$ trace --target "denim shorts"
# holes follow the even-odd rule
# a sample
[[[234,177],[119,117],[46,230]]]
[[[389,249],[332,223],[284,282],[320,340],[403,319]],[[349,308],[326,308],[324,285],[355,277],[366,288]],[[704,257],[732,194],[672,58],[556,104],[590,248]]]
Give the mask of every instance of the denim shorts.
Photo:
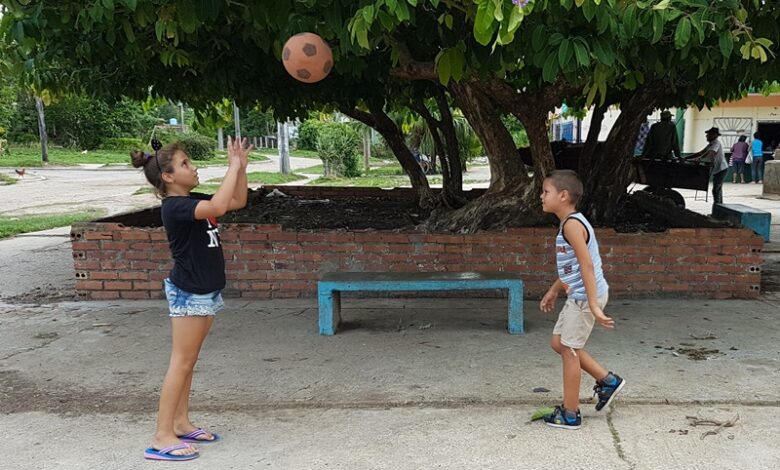
[[[183,290],[177,287],[167,278],[164,281],[165,292],[169,305],[169,317],[174,318],[192,316],[213,316],[224,307],[223,299],[220,290],[205,294],[194,294]]]

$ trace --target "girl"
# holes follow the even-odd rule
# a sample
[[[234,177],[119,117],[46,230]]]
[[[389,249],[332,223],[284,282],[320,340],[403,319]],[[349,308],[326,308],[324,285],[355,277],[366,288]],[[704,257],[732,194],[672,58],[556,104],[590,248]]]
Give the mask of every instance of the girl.
[[[215,314],[224,306],[221,291],[225,285],[224,259],[216,219],[228,211],[244,208],[247,200],[247,182],[246,169],[251,146],[247,147],[246,139],[241,142],[228,138],[228,170],[217,192],[212,196],[191,192],[199,183],[197,170],[180,143],[164,147],[157,141],[153,141],[154,154],[132,153],[132,165],[137,168],[142,167],[147,180],[153,185],[158,196],[162,197],[161,214],[175,266],[164,283],[172,329],[172,349],[169,366],[162,385],[156,430],[150,446],[144,453],[145,458],[156,460],[190,460],[199,457],[199,450],[188,443],[197,442],[216,442],[220,436],[197,427],[190,421],[188,409],[193,370],[203,342],[212,324]]]

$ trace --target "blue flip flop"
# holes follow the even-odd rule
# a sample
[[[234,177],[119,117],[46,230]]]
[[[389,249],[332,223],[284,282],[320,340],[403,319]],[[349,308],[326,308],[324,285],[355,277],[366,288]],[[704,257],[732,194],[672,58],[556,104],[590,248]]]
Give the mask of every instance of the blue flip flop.
[[[199,428],[189,433],[184,435],[177,436],[182,442],[193,443],[210,443],[217,442],[220,438],[218,434],[214,433],[210,433],[206,431],[202,428]],[[210,434],[214,437],[211,439],[198,439],[199,436],[202,436],[206,434]]]
[[[174,461],[182,461],[191,460],[199,457],[200,456],[198,452],[188,455],[176,455],[171,453],[171,452],[182,449],[190,448],[191,446],[185,443],[182,443],[159,450],[150,447],[144,450],[144,457],[151,460]]]

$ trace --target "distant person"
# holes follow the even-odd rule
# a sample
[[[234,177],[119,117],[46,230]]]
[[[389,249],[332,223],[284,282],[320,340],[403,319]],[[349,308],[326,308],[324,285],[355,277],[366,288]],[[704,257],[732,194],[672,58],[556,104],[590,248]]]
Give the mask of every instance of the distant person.
[[[704,149],[687,157],[689,159],[698,161],[705,160],[712,163],[710,173],[713,183],[712,193],[714,198],[714,203],[723,203],[723,198],[722,189],[724,180],[728,170],[728,166],[722,146],[718,139],[720,135],[718,127],[713,127],[706,131],[706,138],[709,143]]]
[[[643,158],[671,160],[673,154],[675,159],[680,159],[681,155],[676,126],[671,120],[671,112],[665,109],[661,114],[661,120],[651,126],[641,154]]]
[[[550,426],[566,429],[579,429],[581,425],[581,414],[579,408],[579,395],[582,369],[596,380],[594,390],[599,397],[595,409],[599,411],[608,406],[625,384],[625,380],[604,368],[584,349],[595,322],[608,329],[614,328],[614,320],[604,313],[608,298],[608,285],[605,279],[595,231],[584,215],[575,209],[583,193],[582,182],[573,170],[555,170],[544,180],[541,198],[543,212],[554,214],[561,221],[556,239],[557,279],[540,301],[540,310],[550,313],[560,292],[568,296],[554,328],[551,343],[553,350],[561,356],[563,365],[563,403],[542,419]]]
[[[753,137],[752,146],[752,157],[751,168],[752,180],[754,183],[759,184],[763,182],[764,165],[763,152],[763,142],[760,138],[760,134],[756,132]]]
[[[750,151],[749,146],[746,141],[748,136],[742,135],[735,144],[731,147],[731,158],[730,165],[732,168],[732,183],[737,183],[737,177],[739,174],[740,183],[745,183],[744,172],[745,162]]]

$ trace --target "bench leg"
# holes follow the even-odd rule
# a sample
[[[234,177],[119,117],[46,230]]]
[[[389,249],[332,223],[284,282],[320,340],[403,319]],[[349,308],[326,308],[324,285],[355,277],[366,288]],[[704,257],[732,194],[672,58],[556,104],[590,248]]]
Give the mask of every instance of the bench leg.
[[[522,286],[517,286],[508,288],[508,333],[516,335],[520,335],[524,334],[523,309],[523,295]]]
[[[340,292],[327,289],[318,289],[319,319],[319,333],[322,335],[331,336],[335,334],[341,319],[340,310],[341,312],[341,305]]]

